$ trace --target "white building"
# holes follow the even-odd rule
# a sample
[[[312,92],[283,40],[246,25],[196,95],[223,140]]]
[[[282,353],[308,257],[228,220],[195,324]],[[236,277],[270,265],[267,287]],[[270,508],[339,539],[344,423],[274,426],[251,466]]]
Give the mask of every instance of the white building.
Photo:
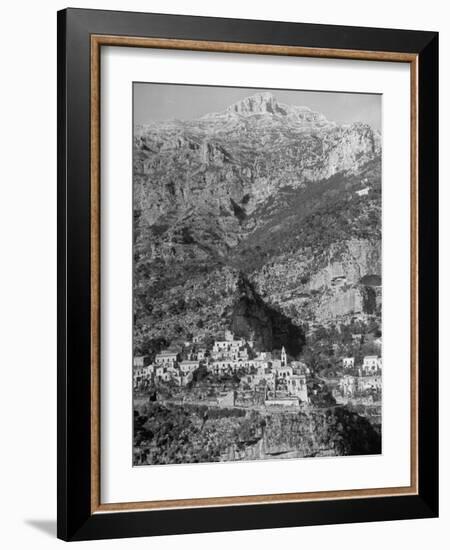
[[[256,359],[250,360],[248,362],[250,366],[254,366],[257,370],[264,369],[268,368],[269,364],[268,360],[257,358]]]
[[[184,360],[179,363],[179,367],[182,374],[185,375],[189,373],[194,371],[199,368],[199,361],[193,360]]]
[[[200,361],[204,360],[206,356],[206,348],[199,348],[197,352],[197,360]]]
[[[248,371],[252,365],[252,361],[247,361],[235,359],[224,359],[220,360],[215,360],[207,364],[207,370],[217,375],[221,375],[227,373],[232,373],[242,371]]]
[[[359,392],[363,392],[369,390],[381,390],[382,384],[382,377],[378,375],[360,376],[344,375],[340,381],[339,387],[341,392],[344,397],[352,397],[356,396]]]
[[[143,377],[143,368],[141,367],[134,367],[133,372],[133,386],[136,386],[142,381]]]
[[[210,372],[216,375],[222,375],[226,373],[231,371],[231,361],[226,361],[214,360],[208,364],[207,367],[208,372]]]
[[[365,356],[363,360],[362,369],[363,374],[367,375],[374,374],[381,370],[382,366],[382,361],[381,357],[374,355]]]
[[[381,376],[367,376],[358,378],[358,391],[375,390],[381,390],[382,386],[382,380]]]
[[[175,363],[178,359],[179,353],[177,350],[164,350],[156,354],[155,361],[155,362],[159,364],[163,364],[167,365]]]
[[[271,391],[275,388],[276,378],[276,374],[269,369],[266,369],[253,374],[244,375],[241,379],[241,383],[246,384],[252,388],[254,388],[260,384],[263,380]]]
[[[159,366],[155,368],[156,377],[165,382],[173,381],[179,385],[181,385],[181,374],[178,368],[173,365],[167,366]]]
[[[213,353],[219,353],[225,351],[227,351],[229,346],[229,341],[225,340],[216,340],[213,345]]]
[[[354,396],[358,388],[357,377],[350,375],[346,375],[341,378],[339,386],[342,393],[345,397],[349,397]]]
[[[149,379],[153,376],[155,366],[151,364],[146,366],[138,366],[134,365],[133,370],[133,382],[134,386],[135,386],[144,380]]]
[[[146,357],[144,356],[134,356],[133,361],[133,366],[136,367],[144,367]]]
[[[149,377],[153,376],[155,369],[155,365],[153,364],[149,364],[149,365],[142,367],[142,370],[143,376],[148,377]]]
[[[287,381],[287,390],[289,394],[294,395],[299,398],[303,402],[308,402],[308,393],[306,381],[306,377],[303,375],[292,375]]]
[[[281,360],[277,359],[275,359],[271,361],[272,367],[277,370],[282,368],[283,366]]]
[[[193,373],[191,372],[181,377],[181,385],[185,386],[186,385],[191,381],[192,381],[193,377]]]
[[[163,375],[166,370],[166,366],[162,365],[164,364],[160,364],[155,367],[155,376],[162,379]]]
[[[382,347],[382,337],[379,337],[375,339],[373,343],[380,348]]]
[[[344,357],[342,360],[342,365],[344,369],[353,369],[354,367],[354,357]]]
[[[249,357],[247,349],[244,349],[238,352],[238,357],[242,360],[247,360]]]
[[[287,379],[292,378],[293,374],[293,368],[290,366],[282,366],[276,369],[276,374],[279,379]]]
[[[359,197],[363,196],[367,196],[369,193],[370,188],[368,187],[361,189],[356,191],[356,193]]]
[[[300,374],[309,375],[311,372],[310,368],[306,365],[306,363],[299,361],[292,361],[291,363],[292,369],[293,367],[294,374]]]
[[[229,331],[225,331],[225,335],[223,340],[216,340],[213,345],[212,353],[212,357],[215,358],[225,357],[235,359],[239,356],[239,352],[246,346],[246,341],[242,339],[234,339],[233,333]]]
[[[172,377],[172,373],[166,369],[165,368],[160,378],[165,382],[169,382],[170,381]]]

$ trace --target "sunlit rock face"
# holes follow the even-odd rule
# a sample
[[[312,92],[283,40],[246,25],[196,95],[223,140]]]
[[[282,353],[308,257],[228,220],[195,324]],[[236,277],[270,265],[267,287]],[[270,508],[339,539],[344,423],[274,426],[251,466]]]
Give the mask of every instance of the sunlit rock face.
[[[302,327],[304,323],[327,323],[379,312],[381,293],[381,144],[379,132],[364,123],[339,125],[307,107],[280,103],[272,93],[260,93],[241,100],[222,112],[209,114],[192,121],[167,121],[139,127],[135,131],[133,165],[134,204],[134,259],[135,346],[143,352],[157,338],[175,339],[198,333],[206,335],[231,326],[239,300],[239,286],[244,278],[251,287],[259,316],[261,303],[289,319],[293,327]],[[247,330],[253,323],[241,317],[238,324]],[[300,333],[286,329],[287,338],[301,338]],[[355,192],[366,187],[369,193],[361,197]],[[263,341],[272,329],[265,325]]]

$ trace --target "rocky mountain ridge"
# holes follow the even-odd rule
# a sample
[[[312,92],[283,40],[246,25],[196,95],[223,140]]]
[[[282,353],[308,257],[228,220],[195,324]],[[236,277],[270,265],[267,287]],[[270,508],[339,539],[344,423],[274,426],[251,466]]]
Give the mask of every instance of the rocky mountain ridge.
[[[135,346],[142,352],[160,338],[171,340],[198,333],[209,334],[235,324],[238,331],[252,327],[262,331],[261,345],[290,344],[285,339],[301,340],[300,328],[307,322],[314,324],[340,320],[353,315],[379,314],[381,290],[381,142],[379,133],[364,123],[338,125],[306,107],[281,104],[272,94],[264,93],[248,97],[220,113],[212,113],[194,121],[172,121],[151,124],[136,130],[134,141],[134,162]],[[266,320],[266,309],[277,312],[288,323],[281,332],[285,336],[272,338],[281,321]],[[251,290],[252,297],[236,324],[236,311],[241,303],[243,285]],[[263,322],[255,324],[255,310]],[[360,189],[367,189],[364,197],[357,194]]]

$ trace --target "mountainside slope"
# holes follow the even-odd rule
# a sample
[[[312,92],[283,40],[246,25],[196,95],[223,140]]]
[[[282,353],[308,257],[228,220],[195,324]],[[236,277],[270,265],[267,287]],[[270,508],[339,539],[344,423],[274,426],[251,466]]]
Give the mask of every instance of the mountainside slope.
[[[221,113],[213,113],[194,121],[171,121],[138,127],[134,140],[134,285],[135,349],[140,353],[155,350],[159,345],[196,334],[207,337],[231,326],[238,333],[253,332],[260,347],[270,348],[285,345],[294,356],[302,349],[304,326],[345,320],[351,317],[380,314],[381,278],[381,145],[379,133],[366,124],[338,125],[306,107],[280,104],[272,94],[264,93],[244,99]]]

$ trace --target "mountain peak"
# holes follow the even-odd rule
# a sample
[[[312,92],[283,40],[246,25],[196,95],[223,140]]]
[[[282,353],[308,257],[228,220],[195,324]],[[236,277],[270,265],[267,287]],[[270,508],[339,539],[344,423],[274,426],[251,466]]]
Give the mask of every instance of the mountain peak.
[[[245,98],[235,103],[228,108],[229,111],[244,115],[249,114],[263,114],[267,113],[274,114],[286,114],[286,111],[282,108],[273,94],[269,92],[261,92]]]
[[[278,117],[283,117],[283,123],[288,123],[308,129],[335,126],[335,123],[330,123],[322,113],[313,111],[312,109],[303,105],[296,105],[281,103],[277,99],[272,93],[268,92],[260,92],[245,98],[231,105],[225,112],[242,116],[261,115],[266,115]]]

